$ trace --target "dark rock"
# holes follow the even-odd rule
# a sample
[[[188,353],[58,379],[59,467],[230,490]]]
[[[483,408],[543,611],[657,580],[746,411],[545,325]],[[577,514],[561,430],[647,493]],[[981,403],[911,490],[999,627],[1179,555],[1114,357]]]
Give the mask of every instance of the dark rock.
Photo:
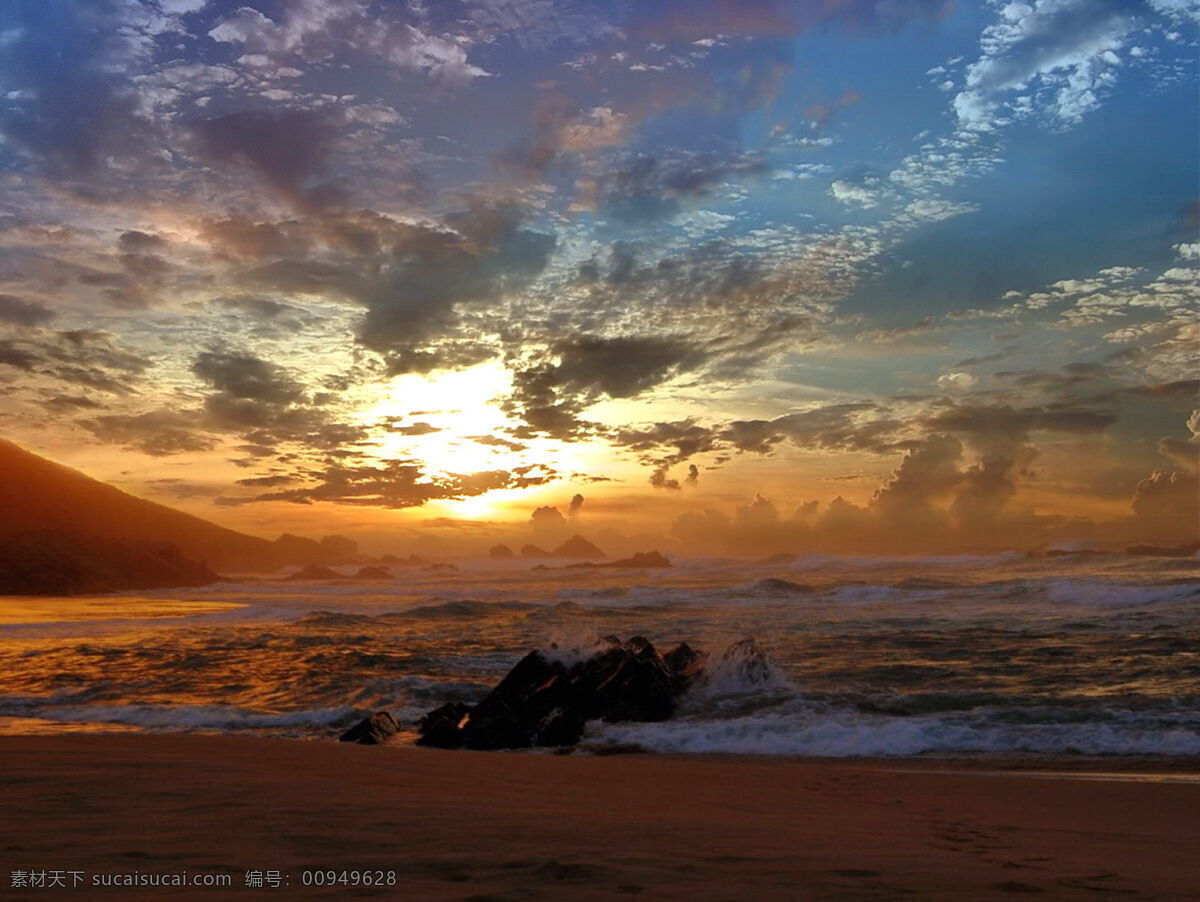
[[[399,731],[399,724],[390,713],[385,711],[374,713],[348,730],[339,737],[340,742],[352,742],[365,745],[374,745],[381,744],[387,741]]]
[[[392,574],[384,567],[368,565],[360,568],[355,575],[357,579],[392,579]]]
[[[448,748],[493,749],[568,745],[580,741],[586,720],[625,721],[659,721],[672,716],[676,697],[686,686],[700,657],[686,645],[674,650],[669,667],[648,640],[636,636],[624,643],[615,637],[606,637],[604,647],[593,655],[570,666],[539,651],[527,653],[483,700],[470,710],[462,706],[444,706],[426,715],[419,724],[422,744]]]
[[[655,721],[667,719],[674,712],[673,678],[651,643],[642,637],[633,637],[625,644],[616,643],[600,654],[576,665],[570,678],[572,693],[586,719],[602,719],[609,722],[628,721]]]
[[[533,544],[527,544],[521,547],[520,554],[522,558],[541,558],[550,557],[549,552]]]
[[[694,650],[685,642],[663,655],[662,660],[671,678],[673,689],[676,695],[680,694],[688,688],[695,677],[702,671],[705,657]]]
[[[584,562],[567,565],[568,569],[593,568],[663,568],[672,566],[671,561],[657,551],[635,553],[632,557],[604,563]]]
[[[552,557],[580,559],[600,559],[608,557],[602,550],[581,535],[576,534],[555,548],[551,553]]]
[[[706,675],[734,687],[742,688],[770,683],[774,678],[774,673],[767,657],[753,638],[747,638],[729,645],[712,667],[706,670]]]
[[[544,747],[571,746],[579,742],[584,732],[585,719],[579,710],[572,708],[555,708],[539,723],[534,736],[533,745]]]
[[[521,748],[532,745],[540,725],[555,708],[569,704],[565,679],[566,669],[562,663],[550,660],[537,650],[526,655],[483,700],[474,707],[462,727],[463,743],[469,749]]]
[[[471,710],[470,706],[458,703],[448,703],[424,715],[418,723],[419,736],[416,745],[440,748],[460,748],[464,744],[460,727]]]
[[[327,567],[309,564],[305,566],[300,570],[284,578],[292,581],[309,580],[320,580],[337,579],[341,578],[341,574]]]
[[[611,562],[600,566],[618,568],[663,568],[672,566],[670,560],[657,551],[635,553],[632,557]]]
[[[497,544],[489,549],[489,557],[493,559],[512,559],[515,555],[513,551],[507,544]]]

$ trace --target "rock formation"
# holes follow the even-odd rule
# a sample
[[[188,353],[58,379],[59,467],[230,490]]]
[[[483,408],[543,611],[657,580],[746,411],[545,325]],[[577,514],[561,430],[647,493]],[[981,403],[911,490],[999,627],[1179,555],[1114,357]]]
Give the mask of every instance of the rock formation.
[[[580,741],[586,721],[661,721],[673,715],[678,698],[702,672],[704,658],[684,643],[662,657],[648,640],[639,636],[624,642],[615,637],[606,637],[601,648],[588,658],[570,663],[555,656],[555,650],[529,652],[484,699],[471,708],[454,702],[427,713],[420,721],[418,744],[444,748],[493,749],[572,745]]]

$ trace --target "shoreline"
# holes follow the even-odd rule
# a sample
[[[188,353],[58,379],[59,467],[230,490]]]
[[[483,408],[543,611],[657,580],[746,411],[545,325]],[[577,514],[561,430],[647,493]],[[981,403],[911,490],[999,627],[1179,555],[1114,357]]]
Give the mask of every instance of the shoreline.
[[[90,873],[225,873],[237,878],[232,888],[148,888],[135,898],[247,899],[267,891],[242,885],[246,869],[275,869],[292,875],[286,898],[382,898],[431,900],[602,899],[777,900],[828,899],[1004,899],[1040,891],[1045,899],[1091,899],[1101,892],[1141,899],[1200,899],[1200,780],[1182,780],[1195,766],[1145,770],[1146,761],[1103,760],[1095,773],[1071,763],[1049,772],[1015,760],[1010,767],[956,759],[819,759],[718,755],[567,755],[454,751],[259,737],[176,733],[63,733],[0,736],[0,801],[7,815],[0,828],[0,898],[41,898],[9,887],[10,873],[18,869],[81,869]],[[395,887],[301,887],[301,871],[316,868],[377,868],[397,872]],[[63,894],[64,898],[131,898],[116,887]]]

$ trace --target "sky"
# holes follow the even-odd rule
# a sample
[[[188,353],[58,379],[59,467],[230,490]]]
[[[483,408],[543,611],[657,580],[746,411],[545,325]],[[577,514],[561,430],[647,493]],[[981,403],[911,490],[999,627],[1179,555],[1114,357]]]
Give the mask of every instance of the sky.
[[[371,545],[474,551],[496,540],[586,532],[622,548],[646,543],[705,554],[797,550],[912,552],[1193,540],[1198,524],[1200,209],[1197,0],[1048,0],[986,3],[961,0],[409,0],[11,0],[0,7],[0,435],[132,492],[255,534],[344,532]]]

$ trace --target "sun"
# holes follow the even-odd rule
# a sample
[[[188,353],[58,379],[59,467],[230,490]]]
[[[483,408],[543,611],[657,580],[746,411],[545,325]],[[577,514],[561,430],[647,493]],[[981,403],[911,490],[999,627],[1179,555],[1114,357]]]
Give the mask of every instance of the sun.
[[[382,460],[417,459],[430,474],[469,474],[490,470],[509,469],[538,461],[529,460],[528,447],[510,438],[512,422],[498,404],[511,389],[513,375],[498,362],[489,362],[463,370],[401,375],[388,382],[379,398],[359,413],[356,420],[368,428],[377,447],[373,453]]]

